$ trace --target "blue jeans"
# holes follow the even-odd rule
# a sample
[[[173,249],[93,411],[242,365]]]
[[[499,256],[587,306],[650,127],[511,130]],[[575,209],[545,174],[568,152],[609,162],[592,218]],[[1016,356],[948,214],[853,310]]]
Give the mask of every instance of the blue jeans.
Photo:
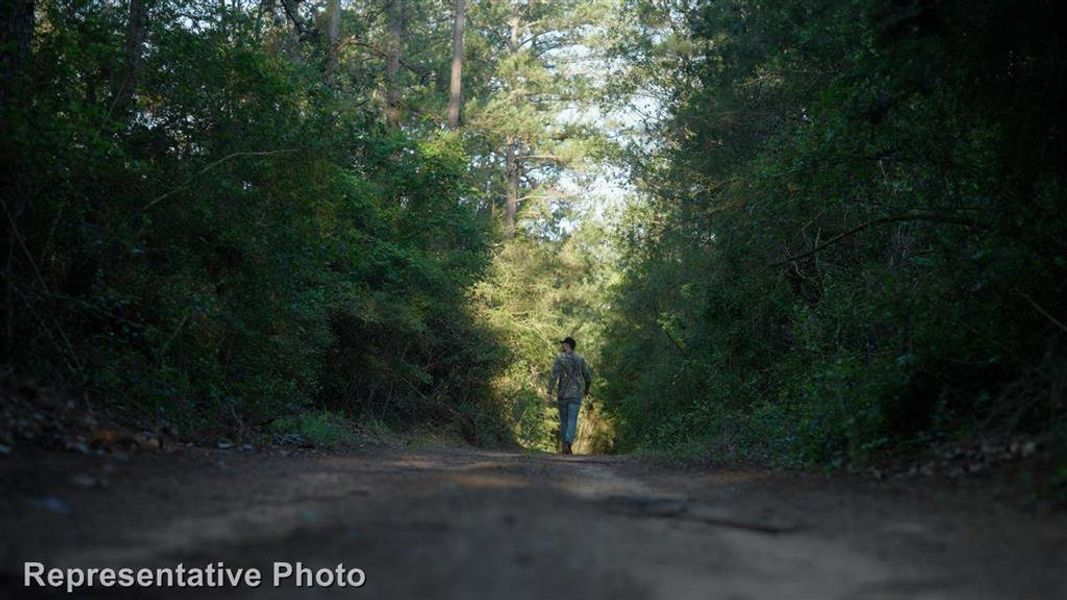
[[[560,434],[564,443],[573,443],[577,430],[577,423],[581,402],[581,398],[558,398],[557,403],[559,412],[560,424]]]

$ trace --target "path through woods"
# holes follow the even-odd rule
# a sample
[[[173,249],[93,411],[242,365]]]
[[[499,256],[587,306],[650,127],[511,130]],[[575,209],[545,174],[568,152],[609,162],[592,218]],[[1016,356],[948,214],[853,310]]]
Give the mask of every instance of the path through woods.
[[[0,521],[0,552],[4,556],[0,595],[28,597],[21,589],[21,561],[40,560],[51,566],[146,566],[203,565],[217,560],[236,567],[258,566],[268,575],[272,561],[300,561],[311,566],[359,566],[367,575],[362,589],[224,589],[217,596],[296,597],[637,598],[936,598],[1067,597],[1067,515],[1030,515],[960,490],[759,471],[669,468],[628,457],[533,455],[472,450],[375,448],[344,455],[261,453],[187,449],[168,455],[138,456],[126,463],[107,458],[48,454],[0,464],[3,487],[19,487],[4,495]],[[153,590],[147,597],[192,597],[189,590]],[[99,590],[90,597],[116,597],[115,590]]]

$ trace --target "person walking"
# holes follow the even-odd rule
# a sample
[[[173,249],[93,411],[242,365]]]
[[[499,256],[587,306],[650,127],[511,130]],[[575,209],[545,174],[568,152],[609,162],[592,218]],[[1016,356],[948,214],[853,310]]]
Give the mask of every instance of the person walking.
[[[572,444],[576,435],[578,416],[583,396],[588,395],[592,377],[588,366],[584,358],[575,352],[576,342],[571,336],[560,341],[561,353],[555,358],[548,383],[548,391],[550,402],[554,395],[559,410],[561,450],[562,454],[572,454]]]

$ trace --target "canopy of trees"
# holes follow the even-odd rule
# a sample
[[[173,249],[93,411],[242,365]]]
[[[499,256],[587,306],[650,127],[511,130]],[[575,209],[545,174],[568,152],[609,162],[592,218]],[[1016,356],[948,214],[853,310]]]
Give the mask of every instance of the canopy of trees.
[[[557,116],[593,99],[572,51],[594,37],[589,25],[602,20],[611,3],[570,2],[532,3],[370,0],[279,1],[141,0],[95,2],[18,0],[5,5],[2,51],[4,291],[3,362],[21,373],[85,389],[96,402],[148,423],[166,422],[185,430],[243,435],[286,415],[316,406],[400,428],[420,424],[447,429],[473,443],[500,443],[517,437],[534,446],[548,438],[539,366],[506,383],[513,366],[549,363],[560,328],[542,326],[552,304],[537,304],[536,327],[504,313],[517,300],[486,292],[495,277],[521,270],[530,274],[516,298],[543,289],[563,242],[558,223],[568,211],[559,178],[597,153],[598,135]],[[527,345],[511,344],[521,330],[539,332]]]
[[[605,347],[605,378],[619,419],[618,442],[624,447],[713,449],[721,455],[769,458],[787,464],[843,464],[893,449],[919,448],[944,440],[1039,432],[1066,457],[1067,314],[1064,301],[1067,276],[1067,215],[1064,201],[1067,155],[1065,54],[1054,2],[831,2],[790,2],[635,3],[630,36],[620,41],[619,52],[633,64],[633,79],[619,84],[662,94],[671,116],[659,125],[660,145],[634,151],[637,177],[650,199],[632,209],[621,231],[624,273]],[[1058,485],[1067,485],[1067,460],[1061,459]]]
[[[955,439],[1033,434],[1067,454],[1067,361],[1065,169],[1065,57],[1056,4],[1040,0],[898,2],[805,0],[787,2],[399,0],[138,0],[103,2],[14,0],[5,4],[0,43],[3,232],[3,362],[22,373],[79,387],[113,409],[198,430],[247,431],[313,406],[403,427],[425,424],[448,428],[471,442],[550,447],[552,420],[543,402],[543,380],[558,338],[574,334],[599,376],[586,440],[598,448],[671,450],[801,465],[839,465]],[[604,164],[625,172],[633,192],[618,215],[574,200]],[[1067,489],[1067,457],[1057,483]]]

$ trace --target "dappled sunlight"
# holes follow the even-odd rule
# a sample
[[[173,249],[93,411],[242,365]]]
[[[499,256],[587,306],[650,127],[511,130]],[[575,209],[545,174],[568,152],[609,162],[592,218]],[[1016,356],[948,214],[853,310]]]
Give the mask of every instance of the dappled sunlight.
[[[447,480],[463,487],[469,488],[492,489],[502,489],[525,488],[531,485],[529,481],[521,477],[502,475],[492,475],[480,473],[462,473],[447,476]]]
[[[1067,597],[1067,134],[1067,57],[1060,3],[1043,0],[232,0],[6,0],[0,14],[0,552],[0,597],[37,598],[66,590],[71,597],[305,597],[566,599]],[[220,585],[153,585],[128,578],[175,565],[228,573]],[[240,576],[288,562],[304,565],[305,581],[241,584]]]

